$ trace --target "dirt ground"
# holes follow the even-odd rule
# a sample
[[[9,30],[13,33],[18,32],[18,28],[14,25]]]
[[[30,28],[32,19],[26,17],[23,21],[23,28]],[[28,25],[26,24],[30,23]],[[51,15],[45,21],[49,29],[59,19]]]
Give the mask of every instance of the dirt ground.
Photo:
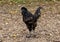
[[[27,33],[28,35],[28,30],[26,26],[22,20],[21,10],[20,12],[20,10],[21,6],[25,6],[25,5],[7,5],[9,4],[1,5],[0,8],[0,42],[60,42],[60,3],[58,2],[59,3],[55,3],[51,5],[52,4],[43,4],[39,5],[41,4],[37,5],[33,6],[34,5],[26,5],[27,9],[28,7],[29,12],[30,10],[33,14],[38,6],[42,6],[44,8],[42,9],[41,10],[41,16],[38,21],[37,24],[38,24],[35,31],[37,36],[36,38],[30,37],[32,38],[26,38]],[[36,4],[37,4],[37,3],[36,2]]]

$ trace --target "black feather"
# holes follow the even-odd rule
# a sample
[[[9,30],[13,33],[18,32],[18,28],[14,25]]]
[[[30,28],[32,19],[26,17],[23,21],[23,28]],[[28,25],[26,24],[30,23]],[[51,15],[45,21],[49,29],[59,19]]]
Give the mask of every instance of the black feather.
[[[27,27],[30,32],[33,30],[35,30],[35,28],[37,25],[37,19],[41,16],[41,12],[40,11],[41,7],[38,7],[34,15],[30,12],[26,9],[28,8],[22,7],[21,9],[23,17],[23,20]]]

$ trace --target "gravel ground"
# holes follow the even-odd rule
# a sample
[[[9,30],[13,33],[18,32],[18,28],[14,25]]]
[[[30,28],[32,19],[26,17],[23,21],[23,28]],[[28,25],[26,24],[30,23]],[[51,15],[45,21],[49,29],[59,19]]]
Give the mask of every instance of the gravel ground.
[[[1,6],[0,7],[0,42],[60,42],[60,3],[57,3],[52,5],[46,4],[40,5],[44,8],[41,10],[41,16],[38,21],[37,24],[39,25],[37,26],[35,31],[37,36],[36,38],[32,37],[30,38],[26,38],[27,33],[28,35],[28,30],[26,26],[23,22],[22,20],[22,16],[20,12],[20,9],[21,5],[13,5],[15,6],[11,5],[6,5],[8,4]],[[34,13],[34,12],[38,6],[39,5],[37,5],[33,7],[31,6],[26,7],[30,9],[27,9],[33,13]],[[35,7],[35,8],[34,9],[34,7]]]

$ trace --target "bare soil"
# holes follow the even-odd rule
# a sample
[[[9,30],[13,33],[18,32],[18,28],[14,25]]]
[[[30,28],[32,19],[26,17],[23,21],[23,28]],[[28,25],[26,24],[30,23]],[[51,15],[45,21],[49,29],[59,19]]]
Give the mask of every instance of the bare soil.
[[[52,4],[47,4],[49,3],[45,4],[40,4],[42,5],[38,4],[37,6],[37,2],[36,5],[21,5],[23,4],[19,5],[7,5],[9,4],[1,5],[0,8],[0,42],[60,42],[60,3],[59,2]],[[19,9],[23,6],[26,6],[30,12],[34,13],[37,7],[40,6],[44,7],[43,8],[42,10],[41,8],[41,16],[38,21],[37,24],[38,24],[35,31],[37,36],[36,38],[32,37],[30,38],[26,38],[27,33],[28,35],[28,30],[22,19],[21,10]]]

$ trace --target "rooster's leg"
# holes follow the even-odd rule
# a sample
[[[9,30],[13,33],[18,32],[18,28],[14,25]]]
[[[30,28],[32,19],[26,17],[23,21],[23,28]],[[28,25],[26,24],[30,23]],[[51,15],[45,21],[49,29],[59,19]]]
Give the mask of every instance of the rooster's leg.
[[[30,38],[32,34],[32,33],[31,29],[30,31],[29,29],[29,34],[25,37]]]

